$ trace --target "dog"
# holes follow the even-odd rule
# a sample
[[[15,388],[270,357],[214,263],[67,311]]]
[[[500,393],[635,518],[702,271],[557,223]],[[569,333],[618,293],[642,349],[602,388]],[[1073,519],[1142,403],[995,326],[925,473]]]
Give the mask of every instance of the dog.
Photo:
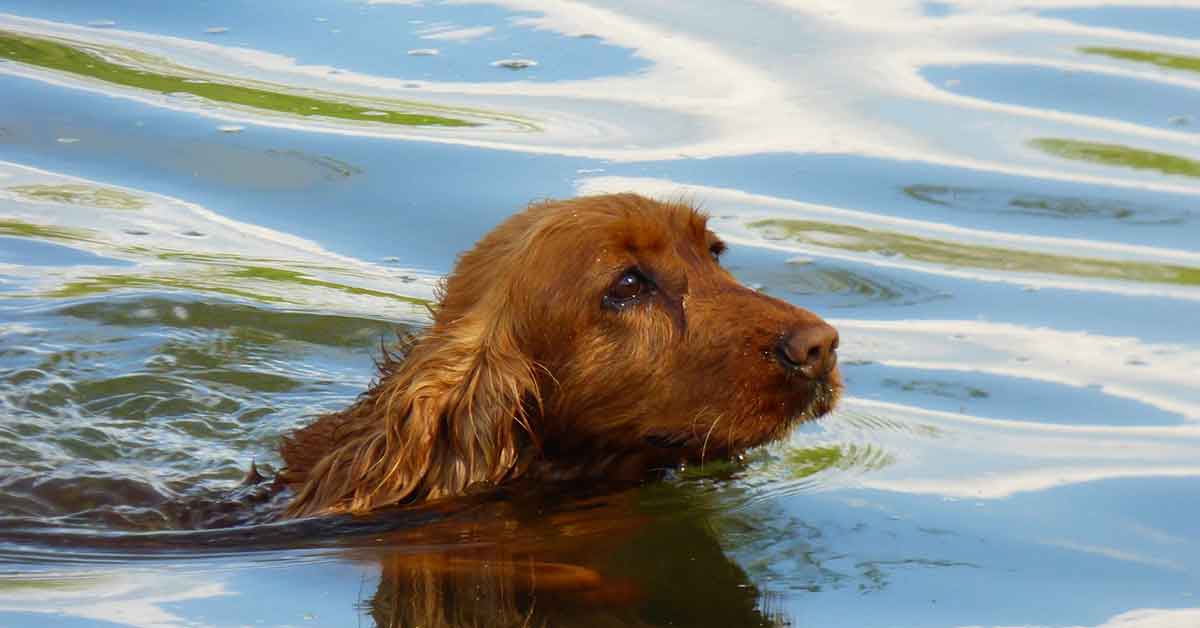
[[[462,256],[440,290],[432,326],[383,354],[376,383],[345,411],[327,414],[283,440],[280,481],[295,492],[286,512],[291,518],[333,513],[359,514],[394,505],[412,504],[458,496],[520,480],[539,482],[639,481],[657,469],[727,457],[786,435],[796,424],[825,415],[835,407],[843,386],[837,366],[838,331],[814,314],[741,285],[719,262],[726,245],[706,226],[707,216],[685,202],[663,202],[628,193],[535,203],[504,221]]]

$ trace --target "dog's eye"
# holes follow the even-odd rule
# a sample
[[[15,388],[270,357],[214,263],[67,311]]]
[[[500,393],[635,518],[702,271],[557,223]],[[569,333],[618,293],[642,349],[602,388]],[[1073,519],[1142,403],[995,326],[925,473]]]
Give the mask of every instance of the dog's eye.
[[[618,301],[625,301],[640,295],[644,287],[644,282],[640,275],[632,271],[623,274],[614,286],[610,289],[609,296]]]
[[[720,263],[720,257],[726,249],[726,245],[720,241],[716,241],[711,244],[709,248],[710,255],[715,262]]]
[[[620,308],[635,302],[647,289],[647,281],[641,273],[633,268],[624,272],[620,277],[609,289],[604,299],[605,306],[615,308]]]

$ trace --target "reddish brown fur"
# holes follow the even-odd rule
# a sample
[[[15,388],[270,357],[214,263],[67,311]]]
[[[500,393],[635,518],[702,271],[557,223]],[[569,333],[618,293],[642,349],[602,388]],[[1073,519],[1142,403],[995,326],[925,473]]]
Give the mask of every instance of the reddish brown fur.
[[[796,423],[831,411],[842,386],[837,369],[813,380],[781,367],[773,353],[781,337],[796,329],[825,324],[816,315],[741,286],[710,254],[718,238],[706,229],[706,217],[686,204],[658,202],[629,193],[535,204],[505,221],[460,258],[444,286],[431,329],[403,343],[399,356],[385,356],[377,383],[347,410],[325,416],[284,440],[282,481],[298,491],[288,511],[293,517],[333,511],[363,512],[383,506],[457,495],[476,485],[492,485],[518,478],[638,477],[654,466],[728,455],[783,436]],[[632,306],[615,309],[602,305],[617,279],[636,266],[656,287]]]

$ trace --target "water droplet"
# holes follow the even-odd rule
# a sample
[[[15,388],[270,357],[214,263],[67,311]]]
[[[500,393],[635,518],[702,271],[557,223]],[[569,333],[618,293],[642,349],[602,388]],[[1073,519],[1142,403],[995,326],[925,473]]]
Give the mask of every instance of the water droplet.
[[[222,34],[227,32],[230,30],[228,27],[218,26],[216,27],[210,27],[205,29],[205,32],[209,34]]]
[[[59,137],[56,141],[62,144],[72,144],[81,141],[77,138],[69,137]]]
[[[222,125],[217,127],[218,130],[223,133],[238,133],[242,132],[245,128],[244,126],[236,125]]]
[[[185,321],[189,319],[190,315],[188,311],[185,307],[180,305],[176,305],[171,310],[172,314],[176,319]]]
[[[322,17],[316,17],[315,16],[314,21],[324,23],[324,22],[328,22],[328,18]]]
[[[87,26],[95,28],[110,28],[115,26],[116,22],[112,20],[101,19],[99,20],[94,20],[87,22]]]
[[[407,53],[410,56],[436,56],[440,54],[440,50],[435,48],[423,48],[421,49],[416,49],[408,50]]]
[[[388,116],[389,114],[388,112],[375,110],[365,110],[358,112],[364,116],[370,116],[375,117]]]
[[[522,70],[528,68],[537,66],[538,62],[534,60],[525,58],[510,58],[495,61],[490,64],[492,67],[504,68],[512,70]]]
[[[197,102],[202,102],[203,98],[188,92],[170,92],[165,95],[173,100]]]
[[[144,366],[152,368],[157,367],[167,368],[174,367],[177,363],[177,358],[174,356],[163,354],[148,357],[144,362]]]

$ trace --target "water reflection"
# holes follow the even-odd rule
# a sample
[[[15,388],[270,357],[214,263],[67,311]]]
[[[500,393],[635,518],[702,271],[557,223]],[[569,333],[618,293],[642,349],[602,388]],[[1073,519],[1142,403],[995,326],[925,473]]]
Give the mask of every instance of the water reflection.
[[[1110,199],[1094,199],[990,189],[970,188],[931,184],[912,184],[902,188],[904,194],[920,202],[967,211],[1026,215],[1071,220],[1106,220],[1135,225],[1181,224],[1187,221],[1191,214],[1183,210]]]
[[[221,82],[218,78],[197,73],[174,75],[151,72],[145,68],[168,65],[165,60],[149,58],[127,50],[107,49],[99,54],[49,39],[24,36],[0,30],[0,57],[28,65],[99,80],[110,84],[155,92],[175,98],[194,96],[216,103],[261,109],[301,116],[313,116],[394,124],[456,127],[473,125],[465,120],[427,114],[383,110],[285,92],[282,87],[274,86],[269,89]],[[112,58],[136,60],[137,65],[111,63]]]
[[[602,176],[580,181],[579,189],[586,194],[621,189],[662,196],[684,193],[704,197],[707,209],[718,217],[714,224],[727,240],[741,244],[791,252],[805,259],[816,256],[867,263],[874,266],[982,280],[1122,294],[1157,295],[1193,300],[1200,298],[1194,287],[1200,279],[1200,256],[1193,251],[1073,238],[1037,236],[956,226],[952,224],[884,215],[711,186],[683,185],[662,179]]]
[[[177,621],[160,605],[227,595],[239,589],[246,552],[271,550],[262,560],[274,561],[279,569],[312,561],[315,569],[328,569],[331,559],[359,565],[377,584],[359,592],[356,611],[382,626],[620,625],[765,626],[785,624],[737,564],[730,560],[716,531],[734,528],[737,544],[758,540],[755,511],[736,514],[721,513],[729,496],[684,483],[649,491],[622,491],[589,499],[520,491],[512,495],[460,500],[428,509],[378,513],[370,518],[309,520],[257,528],[115,537],[69,531],[9,530],[0,532],[0,547],[17,541],[27,546],[20,553],[28,560],[37,545],[71,547],[83,567],[65,572],[23,575],[0,587],[0,612],[62,612],[73,602],[80,603],[66,614],[95,619],[97,607],[110,607],[109,620],[128,625],[156,625]],[[141,554],[145,567],[120,567],[101,577],[88,563]],[[150,577],[162,552],[174,553],[176,577],[157,581]],[[220,614],[224,605],[242,603],[209,599],[205,605]],[[24,598],[25,591],[39,589],[63,593]],[[206,548],[242,558],[242,562],[214,557]],[[209,586],[200,587],[192,572],[202,572]],[[325,548],[303,553],[294,548],[313,546]],[[287,555],[274,554],[280,546],[293,548]],[[343,597],[344,611],[354,608]]]
[[[138,620],[119,607],[164,624],[363,623],[674,625],[1171,626],[1196,622],[1195,484],[1200,448],[1196,304],[1195,171],[1193,3],[1165,9],[1079,2],[869,2],[850,10],[836,3],[780,1],[729,6],[506,0],[491,5],[326,3],[187,5],[168,12],[141,0],[117,6],[15,0],[0,19],[0,153],[0,562],[0,624],[95,622]],[[351,400],[371,378],[371,357],[395,324],[423,323],[434,284],[460,250],[528,199],[621,189],[698,200],[731,246],[729,268],[758,289],[837,319],[849,392],[843,411],[739,462],[690,468],[627,493],[472,502],[459,510],[352,523],[337,520],[190,531],[181,528],[268,520],[277,504],[233,490],[252,459],[269,472],[279,435]],[[478,126],[410,126],[388,112],[462,120]],[[349,117],[310,114],[344,104]]]
[[[623,625],[760,626],[783,625],[741,569],[727,557],[707,517],[696,517],[695,501],[679,494],[646,498],[625,494],[594,503],[577,513],[538,513],[536,519],[521,517],[522,536],[498,546],[436,555],[383,554],[380,583],[369,600],[370,615],[379,626],[573,625],[586,626]],[[480,541],[494,543],[498,526],[486,524],[478,530]],[[660,510],[669,503],[686,510],[668,514]],[[456,523],[454,534],[469,535]],[[663,556],[663,548],[674,548]]]
[[[1152,64],[1161,68],[1191,72],[1200,72],[1200,57],[1174,54],[1164,52],[1106,47],[1084,47],[1079,50],[1086,54],[1100,55],[1131,62]]]
[[[1121,166],[1141,170],[1150,170],[1169,175],[1177,175],[1191,177],[1200,177],[1200,162],[1178,155],[1140,149],[1122,145],[1101,143],[1059,138],[1038,138],[1030,141],[1032,146],[1049,154],[1067,159],[1109,165]]]
[[[389,131],[367,119],[354,126],[313,118],[287,121],[228,107],[152,98],[146,102],[211,115],[341,133],[421,138],[480,146],[625,160],[725,156],[770,152],[834,150],[1068,180],[1177,189],[1182,187],[1135,176],[1099,176],[1091,169],[1048,168],[1043,160],[992,145],[1001,128],[1036,128],[1040,137],[1080,138],[1099,128],[1124,137],[1121,145],[1138,146],[1151,136],[1139,129],[1028,108],[1012,108],[961,97],[929,85],[921,76],[922,67],[967,63],[1011,64],[1014,57],[1033,58],[1047,68],[1076,68],[1079,56],[1055,44],[1081,38],[1080,27],[1030,14],[1020,6],[951,3],[931,16],[924,5],[873,4],[870,11],[846,12],[793,3],[771,3],[735,13],[733,33],[719,28],[684,7],[654,10],[630,5],[619,10],[576,4],[518,1],[496,3],[512,12],[511,24],[561,36],[543,45],[565,59],[575,59],[571,41],[595,39],[629,51],[648,65],[639,71],[611,76],[572,75],[547,82],[461,79],[446,75],[419,81],[300,63],[278,51],[295,45],[285,38],[262,38],[253,49],[143,32],[88,27],[25,17],[3,16],[5,28],[21,37],[74,42],[83,47],[125,49],[141,64],[152,56],[164,61],[149,72],[169,76],[183,66],[194,67],[200,80],[248,89],[269,85],[270,100],[323,94],[353,94],[354,117],[366,112],[387,113],[411,100],[412,88],[420,88],[427,115],[486,123],[476,130]],[[806,31],[806,41],[822,50],[822,55],[800,54],[790,27],[798,19],[821,25]],[[880,69],[851,83],[822,70],[831,63]],[[1178,142],[1159,133],[1154,153],[1187,153]],[[762,46],[746,49],[735,33],[758,32]],[[422,21],[429,35],[462,30],[443,23]],[[882,99],[894,103],[886,111],[864,110],[862,103]],[[1093,40],[1099,47],[1121,39],[1097,28]],[[44,16],[88,21],[70,11],[34,11]],[[53,78],[9,64],[7,71],[42,80]],[[1020,19],[1029,37],[1011,38],[1012,20]],[[106,92],[125,97],[135,97],[114,83]],[[936,131],[949,125],[961,131],[952,137]],[[482,113],[481,102],[490,111],[520,112],[516,115]],[[402,6],[388,18],[402,22]],[[1158,78],[1146,72],[1137,78],[1154,81]],[[371,21],[364,12],[354,22]],[[988,124],[969,123],[987,117]]]
[[[65,617],[142,628],[162,628],[181,625],[186,622],[186,618],[168,609],[181,603],[237,595],[221,581],[215,581],[203,574],[177,575],[149,569],[117,569],[100,573],[64,574],[41,574],[34,576],[0,576],[0,612],[36,617],[41,621],[60,620]]]
[[[911,260],[961,268],[978,268],[1016,272],[1033,272],[1136,281],[1190,285],[1200,284],[1200,268],[1111,261],[1092,258],[1081,258],[972,245],[963,245],[948,241],[915,237],[894,232],[873,231],[859,227],[801,220],[769,219],[752,222],[746,225],[771,240],[789,239],[808,245],[879,254],[886,257],[901,256]]]
[[[309,303],[325,300],[331,311],[391,311],[396,318],[414,320],[423,319],[435,279],[428,273],[400,267],[386,267],[331,253],[320,246],[297,237],[230,220],[198,206],[169,197],[113,187],[0,162],[0,202],[4,202],[0,234],[36,241],[61,244],[126,264],[101,266],[65,266],[51,270],[41,268],[19,279],[29,287],[24,294],[65,298],[141,289],[205,292],[269,303]],[[339,177],[353,175],[352,167],[328,158],[316,158],[317,166]],[[285,159],[309,158],[295,152],[281,153]],[[48,212],[53,212],[53,223],[46,221]]]

